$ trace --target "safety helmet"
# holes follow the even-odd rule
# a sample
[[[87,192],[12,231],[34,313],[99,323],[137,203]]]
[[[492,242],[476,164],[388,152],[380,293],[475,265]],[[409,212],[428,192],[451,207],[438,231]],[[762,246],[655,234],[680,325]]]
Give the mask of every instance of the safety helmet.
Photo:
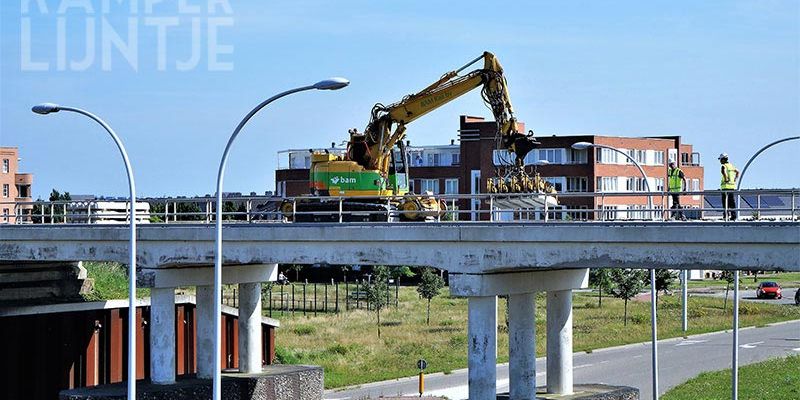
[[[720,160],[724,159],[728,159],[729,158],[727,153],[721,153],[718,158]]]

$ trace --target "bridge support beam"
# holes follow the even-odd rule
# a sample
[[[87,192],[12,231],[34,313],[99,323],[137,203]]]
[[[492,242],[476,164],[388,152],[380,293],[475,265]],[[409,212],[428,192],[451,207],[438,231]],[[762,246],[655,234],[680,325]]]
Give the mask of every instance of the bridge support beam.
[[[497,296],[487,296],[485,297],[469,297],[468,302],[468,365],[469,399],[476,400],[494,400],[496,396],[496,372],[497,350]]]
[[[261,310],[262,301],[261,296],[261,283],[255,282],[253,283],[241,283],[238,285],[239,293],[239,304],[238,327],[239,336],[238,341],[239,358],[238,363],[240,372],[249,374],[254,373],[258,373],[262,371],[262,345],[261,341],[262,331],[262,327],[261,323],[262,319]]]
[[[152,288],[151,293],[151,309],[150,342],[151,353],[150,372],[152,382],[156,384],[171,384],[175,382],[176,361],[175,356],[176,352],[175,345],[175,288]]]
[[[573,393],[572,332],[572,290],[559,290],[557,291],[548,291],[547,297],[547,393],[567,395]]]
[[[509,372],[510,398],[517,400],[535,400],[536,394],[536,368],[535,339],[535,293],[509,295],[508,300],[509,348]]]

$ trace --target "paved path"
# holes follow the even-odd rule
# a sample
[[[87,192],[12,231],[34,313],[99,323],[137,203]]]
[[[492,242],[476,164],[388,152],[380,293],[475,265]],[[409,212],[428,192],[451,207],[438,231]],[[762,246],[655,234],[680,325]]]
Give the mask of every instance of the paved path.
[[[659,341],[659,389],[661,393],[703,372],[731,368],[731,333],[721,332],[691,336],[687,339],[678,338]],[[645,343],[598,350],[591,353],[574,353],[574,379],[576,383],[600,383],[640,387],[642,400],[651,398],[651,376],[650,345]],[[747,328],[740,330],[740,365],[747,364],[789,354],[800,354],[800,319],[790,322],[774,324],[763,328]],[[417,377],[368,384],[342,390],[330,390],[325,393],[325,399],[364,399],[370,397],[405,395],[417,395]],[[426,395],[445,396],[453,400],[467,398],[467,369],[461,369],[448,374],[432,374],[426,377]],[[508,364],[500,364],[497,368],[497,378],[498,392],[508,392]],[[540,387],[546,383],[545,358],[537,358],[537,383]]]

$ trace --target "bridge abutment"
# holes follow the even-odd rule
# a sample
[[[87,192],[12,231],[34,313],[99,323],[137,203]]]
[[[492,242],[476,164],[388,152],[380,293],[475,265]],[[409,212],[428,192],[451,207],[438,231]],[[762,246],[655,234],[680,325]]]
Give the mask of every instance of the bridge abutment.
[[[509,272],[482,274],[450,273],[450,294],[468,298],[468,382],[470,399],[495,399],[497,387],[496,380],[497,338],[497,296],[508,295],[509,355],[509,371],[510,399],[536,399],[535,340],[535,292],[547,292],[547,357],[548,393],[559,394],[572,394],[572,289],[587,287],[588,281],[588,269]]]

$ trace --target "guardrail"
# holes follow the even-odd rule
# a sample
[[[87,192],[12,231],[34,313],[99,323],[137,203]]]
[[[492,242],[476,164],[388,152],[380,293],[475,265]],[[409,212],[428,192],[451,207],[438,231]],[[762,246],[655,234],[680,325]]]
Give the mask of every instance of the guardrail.
[[[730,211],[737,213],[740,220],[800,220],[800,189],[779,190],[699,191],[679,192],[682,208],[674,209],[670,192],[573,192],[553,194],[529,193],[510,193],[463,195],[423,195],[440,205],[441,213],[429,213],[427,220],[444,223],[454,221],[531,222],[608,221],[665,221],[681,215],[687,220],[726,220]],[[326,221],[345,223],[354,218],[376,222],[394,222],[400,220],[405,211],[395,208],[404,196],[358,197],[312,197],[241,196],[223,198],[223,216],[226,223],[282,223],[290,221],[281,209],[283,203],[295,218],[313,214],[326,217]],[[0,210],[14,210],[13,215],[0,214],[0,223],[33,224],[125,224],[130,219],[130,204],[123,200],[103,200],[0,202]],[[216,200],[213,196],[189,198],[145,198],[138,201],[136,215],[139,222],[164,223],[213,223],[215,218]],[[353,210],[348,207],[348,201],[356,201],[383,206],[380,210]],[[722,200],[723,194],[731,194],[737,199],[738,206],[729,206]],[[326,205],[328,210],[302,211],[302,205]],[[107,207],[113,203],[118,207]]]

